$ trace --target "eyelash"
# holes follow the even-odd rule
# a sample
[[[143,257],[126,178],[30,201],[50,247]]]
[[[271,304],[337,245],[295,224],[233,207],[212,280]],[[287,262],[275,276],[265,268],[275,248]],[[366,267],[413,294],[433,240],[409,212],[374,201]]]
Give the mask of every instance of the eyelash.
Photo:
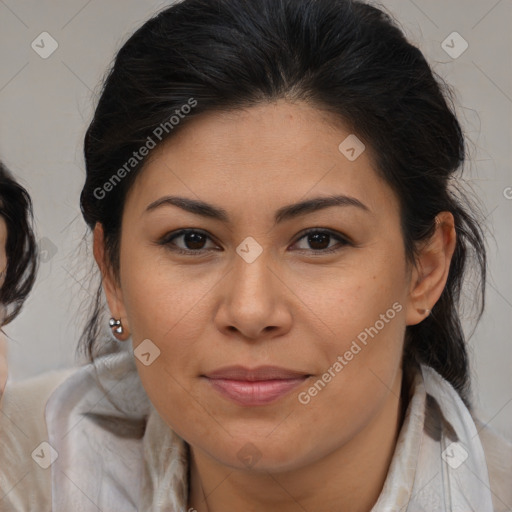
[[[187,250],[176,247],[172,242],[179,237],[192,233],[200,234],[211,240],[211,237],[205,232],[199,229],[184,229],[169,234],[163,237],[158,243],[159,245],[164,246],[170,250],[178,254],[183,255],[198,256],[202,255],[206,252],[218,249],[209,249]],[[293,245],[297,244],[302,239],[313,234],[325,234],[337,240],[339,243],[332,248],[316,250],[312,249],[299,249],[298,252],[312,252],[321,255],[331,254],[336,252],[348,245],[352,245],[348,239],[339,234],[328,229],[312,228],[304,232],[300,236]]]

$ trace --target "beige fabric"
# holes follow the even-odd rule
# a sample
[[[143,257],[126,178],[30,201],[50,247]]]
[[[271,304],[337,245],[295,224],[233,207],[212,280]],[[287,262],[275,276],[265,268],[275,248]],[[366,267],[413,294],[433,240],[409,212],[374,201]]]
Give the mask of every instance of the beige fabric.
[[[9,383],[5,393],[3,406],[0,415],[0,511],[5,512],[15,512],[30,511],[45,512],[51,510],[51,469],[41,469],[31,456],[35,449],[44,441],[49,440],[44,419],[44,408],[48,399],[59,383],[63,382],[75,370],[70,370],[46,375],[21,383]],[[502,438],[489,427],[477,422],[488,465],[495,512],[504,512],[512,510],[512,444]],[[148,432],[158,432],[162,427],[157,420],[153,425],[148,425]],[[141,482],[143,503],[145,494],[151,491],[151,485]],[[36,454],[47,456],[42,449],[36,450]],[[155,464],[153,476],[157,473],[161,474]]]
[[[491,427],[482,423],[478,420],[475,421],[484,450],[489,472],[493,503],[495,512],[508,512],[512,511],[512,443],[502,437]]]
[[[66,370],[47,374],[18,383],[7,382],[0,412],[0,511],[5,512],[14,512],[31,511],[44,512],[51,511],[51,488],[50,469],[44,469],[33,460],[32,454],[37,447],[48,439],[44,417],[44,409],[47,400],[55,388],[71,374],[74,370]],[[33,456],[40,461],[45,462],[45,457],[50,455],[42,446]]]

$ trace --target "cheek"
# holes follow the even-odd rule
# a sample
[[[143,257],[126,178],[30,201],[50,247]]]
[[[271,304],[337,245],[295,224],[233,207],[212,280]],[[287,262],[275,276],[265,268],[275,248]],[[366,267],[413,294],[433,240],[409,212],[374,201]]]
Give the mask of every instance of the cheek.
[[[220,276],[217,272],[205,268],[200,265],[183,267],[169,261],[163,249],[155,258],[154,248],[149,250],[137,249],[126,253],[121,272],[123,300],[134,341],[138,342],[146,338],[158,340],[166,339],[170,333],[185,324],[190,328],[188,337],[192,339],[198,328],[197,317],[204,314],[205,300],[218,282]]]
[[[352,340],[362,333],[361,339],[365,339],[365,334],[369,329],[373,334],[375,325],[379,335],[400,342],[405,325],[405,319],[400,313],[405,310],[408,291],[404,259],[400,250],[394,250],[391,243],[389,246],[376,246],[370,250],[357,250],[347,258],[343,265],[329,269],[328,273],[317,270],[306,278],[297,273],[295,290],[309,311],[312,323],[318,331],[322,329],[325,336],[324,348],[331,354],[347,350]]]
[[[310,305],[316,317],[321,319],[326,336],[317,338],[317,355],[327,362],[316,384],[306,390],[303,401],[309,401],[312,410],[330,416],[336,425],[344,424],[349,431],[351,422],[371,414],[393,387],[400,369],[405,329],[405,316],[408,286],[402,253],[391,246],[386,248],[380,247],[361,255],[351,266],[339,270],[338,278],[302,285],[303,300]],[[327,404],[337,404],[333,409]]]
[[[324,449],[328,452],[335,444],[351,438],[374,418],[386,403],[398,401],[401,363],[405,330],[405,295],[402,276],[386,273],[379,274],[370,272],[345,279],[342,290],[332,285],[326,289],[323,301],[318,304],[318,314],[329,327],[330,336],[317,338],[316,357],[327,362],[298,398],[303,416],[312,425],[304,435],[313,446],[318,435],[313,425],[322,422],[322,437],[332,440],[332,445],[326,442]]]
[[[163,259],[153,259],[148,269],[144,264],[150,259],[133,253],[125,262],[124,279],[122,274],[123,297],[132,337],[134,351],[143,340],[149,339],[157,348],[158,357],[148,367],[136,360],[142,383],[152,402],[163,415],[168,411],[180,411],[187,410],[187,422],[199,423],[204,410],[200,406],[197,410],[192,406],[201,402],[201,397],[192,398],[197,394],[194,388],[195,379],[200,372],[201,361],[209,356],[202,348],[201,342],[205,337],[205,329],[211,325],[212,303],[216,288],[222,281],[220,272],[199,270],[199,265],[195,268],[181,268]],[[180,433],[180,425],[174,423],[173,417],[166,417],[167,422]],[[200,434],[208,437],[208,430]]]

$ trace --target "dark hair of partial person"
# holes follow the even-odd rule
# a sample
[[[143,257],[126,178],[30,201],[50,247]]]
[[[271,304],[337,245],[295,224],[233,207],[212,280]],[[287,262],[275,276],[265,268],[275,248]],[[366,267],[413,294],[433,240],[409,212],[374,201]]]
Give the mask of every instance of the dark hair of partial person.
[[[466,404],[470,405],[470,375],[466,343],[459,313],[462,285],[471,268],[477,272],[477,322],[484,310],[487,263],[485,241],[478,210],[460,186],[462,168],[466,158],[466,142],[455,113],[452,89],[430,67],[420,50],[407,40],[395,19],[383,9],[354,0],[184,0],[159,12],[135,32],[120,49],[104,81],[94,116],[85,136],[86,181],[81,194],[81,211],[91,230],[97,222],[103,225],[108,261],[117,279],[119,275],[120,227],[126,194],[147,159],[143,160],[102,199],[96,194],[162,124],[193,97],[198,105],[166,137],[170,137],[191,119],[207,111],[231,111],[281,99],[307,103],[332,115],[367,145],[381,176],[392,187],[400,203],[403,238],[407,261],[414,263],[419,246],[434,233],[436,214],[446,210],[454,215],[457,241],[445,288],[428,319],[406,329],[404,364],[419,363],[430,365],[453,385]],[[106,308],[99,289],[79,346],[92,361],[108,344],[103,332]]]
[[[17,183],[5,166],[0,161],[0,215],[5,221],[7,229],[6,251],[7,265],[5,279],[0,291],[0,302],[6,309],[6,315],[3,321],[4,325],[10,323],[20,312],[24,303],[34,284],[37,270],[37,246],[32,226],[33,218],[32,203],[29,195],[25,189]]]

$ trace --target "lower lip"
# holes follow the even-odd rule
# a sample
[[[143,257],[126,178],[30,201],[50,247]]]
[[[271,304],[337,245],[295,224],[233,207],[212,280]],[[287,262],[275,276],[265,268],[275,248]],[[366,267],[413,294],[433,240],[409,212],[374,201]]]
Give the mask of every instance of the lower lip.
[[[303,383],[307,378],[306,376],[302,378],[277,380],[259,381],[239,381],[227,379],[214,379],[208,378],[208,380],[215,390],[224,396],[241,405],[248,406],[253,406],[269,404],[279,399]]]

